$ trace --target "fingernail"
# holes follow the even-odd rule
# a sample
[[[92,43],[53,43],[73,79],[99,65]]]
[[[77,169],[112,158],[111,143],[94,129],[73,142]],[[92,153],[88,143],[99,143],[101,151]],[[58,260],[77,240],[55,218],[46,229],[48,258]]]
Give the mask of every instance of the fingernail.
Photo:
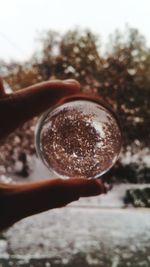
[[[96,179],[97,184],[99,184],[99,189],[100,189],[102,194],[106,194],[108,190],[106,189],[108,189],[105,185],[102,180],[98,179]]]
[[[67,84],[80,86],[80,83],[77,81],[73,79],[66,79],[68,80],[64,80],[63,83]]]

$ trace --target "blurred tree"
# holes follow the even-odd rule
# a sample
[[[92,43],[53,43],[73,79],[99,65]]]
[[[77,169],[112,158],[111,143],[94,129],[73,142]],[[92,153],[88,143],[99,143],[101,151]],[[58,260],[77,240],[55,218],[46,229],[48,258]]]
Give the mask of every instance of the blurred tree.
[[[41,36],[39,40],[40,44],[40,49],[34,53],[32,60],[32,67],[34,67],[39,76],[39,80],[47,80],[51,78],[51,77],[55,77],[55,75],[57,75],[55,68],[56,63],[56,59],[59,53],[58,48],[58,46],[60,42],[60,36],[57,32],[53,31],[47,31],[49,32],[44,32]]]
[[[40,52],[34,55],[34,67],[37,69],[41,79],[47,80],[47,79],[56,77],[59,79],[75,78],[79,80],[83,85],[91,89],[96,85],[98,73],[103,61],[99,54],[99,38],[88,30],[83,31],[76,30],[70,31],[60,37],[57,33],[49,31],[42,39],[41,37],[42,48]]]
[[[81,31],[77,29],[62,35],[52,31],[49,31],[43,34],[40,39],[40,49],[36,51],[30,60],[23,63],[12,62],[8,64],[0,60],[0,73],[14,90],[17,90],[43,80],[54,79],[52,78],[61,79],[74,78],[79,80],[82,86],[82,90],[91,93],[97,93],[103,97],[112,107],[116,112],[120,119],[124,136],[124,153],[130,145],[132,148],[132,154],[144,147],[149,145],[150,133],[149,129],[150,119],[149,121],[150,113],[150,49],[147,47],[145,39],[137,30],[127,27],[125,32],[116,31],[110,38],[107,48],[107,52],[104,56],[100,52],[100,41],[99,37],[88,30]],[[33,122],[25,125],[24,135],[20,135],[19,129],[17,132],[21,140],[20,144],[27,144],[27,146],[24,145],[23,150],[26,154],[27,147],[31,147],[30,151],[34,154],[34,148],[28,144],[33,142],[33,131],[27,130],[32,126]],[[121,162],[120,164],[118,168],[122,168]],[[26,142],[27,137],[30,141]],[[20,150],[23,148],[20,145]]]
[[[102,65],[103,61],[102,57],[100,57],[100,53],[99,48],[100,45],[98,36],[97,36],[93,34],[88,30],[81,32],[77,30],[73,31],[70,31],[64,35],[61,41],[59,46],[61,58],[61,70],[60,76],[64,75],[65,77],[69,78],[73,76],[81,82],[81,84],[91,86],[91,91],[95,85],[93,82],[93,80],[97,81],[97,77],[100,69]],[[60,60],[58,63],[60,64]]]
[[[34,66],[27,63],[22,64],[18,63],[17,65],[15,64],[14,63],[12,67],[11,65],[11,72],[8,68],[8,74],[9,75],[5,76],[5,79],[8,83],[13,89],[14,90],[18,90],[27,87],[40,81],[38,72],[36,68]]]
[[[150,133],[148,129],[149,122],[150,108],[150,49],[146,47],[144,37],[135,29],[128,29],[125,35],[127,40],[124,40],[124,35],[117,31],[111,40],[111,53],[108,54],[104,64],[99,73],[99,78],[100,86],[98,90],[101,95],[111,104],[120,118],[122,126],[125,139],[125,145],[130,144],[135,140],[138,140],[144,144],[144,145],[149,143]]]

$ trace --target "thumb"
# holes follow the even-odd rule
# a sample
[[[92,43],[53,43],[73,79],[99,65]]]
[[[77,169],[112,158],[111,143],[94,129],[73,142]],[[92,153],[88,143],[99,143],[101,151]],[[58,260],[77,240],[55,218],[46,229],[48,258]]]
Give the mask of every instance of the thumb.
[[[47,210],[64,206],[70,203],[70,202],[78,200],[81,197],[85,197],[94,196],[106,193],[107,189],[101,180],[92,179],[88,180],[79,178],[74,178],[66,180],[58,179],[53,179],[36,182],[31,183],[27,183],[19,185],[1,185],[0,188],[0,206],[1,214],[3,215],[0,221],[0,229],[4,228],[21,219],[25,217],[33,215]]]
[[[77,81],[73,80],[68,80],[62,81],[57,80],[51,81],[43,82],[21,90],[14,93],[0,100],[0,118],[1,124],[0,137],[2,138],[17,128],[21,124],[44,111],[49,108],[53,105],[57,103],[61,98],[65,96],[74,94],[79,92],[80,85]]]

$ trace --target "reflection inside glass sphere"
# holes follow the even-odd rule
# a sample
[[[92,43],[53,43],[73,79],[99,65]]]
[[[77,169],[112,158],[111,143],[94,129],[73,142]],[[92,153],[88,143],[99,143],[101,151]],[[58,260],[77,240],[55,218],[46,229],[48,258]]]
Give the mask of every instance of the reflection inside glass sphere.
[[[36,143],[37,151],[40,156],[47,167],[61,177],[67,178],[68,177],[75,177],[96,178],[102,175],[112,167],[116,161],[120,152],[121,146],[121,133],[116,119],[110,111],[100,104],[87,100],[74,100],[51,109],[42,117],[39,123],[37,131]]]

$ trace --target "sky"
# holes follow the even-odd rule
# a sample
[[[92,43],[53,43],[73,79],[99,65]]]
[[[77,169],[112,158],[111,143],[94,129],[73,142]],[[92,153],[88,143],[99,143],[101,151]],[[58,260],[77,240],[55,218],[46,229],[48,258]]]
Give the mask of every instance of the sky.
[[[6,61],[15,60],[19,61],[28,59],[36,48],[38,43],[37,40],[41,32],[51,29],[63,33],[68,30],[72,29],[76,27],[89,28],[95,33],[99,34],[101,37],[102,44],[105,45],[109,35],[116,29],[124,30],[126,24],[139,30],[146,38],[149,46],[150,44],[150,0],[72,0],[0,0],[0,59]]]

